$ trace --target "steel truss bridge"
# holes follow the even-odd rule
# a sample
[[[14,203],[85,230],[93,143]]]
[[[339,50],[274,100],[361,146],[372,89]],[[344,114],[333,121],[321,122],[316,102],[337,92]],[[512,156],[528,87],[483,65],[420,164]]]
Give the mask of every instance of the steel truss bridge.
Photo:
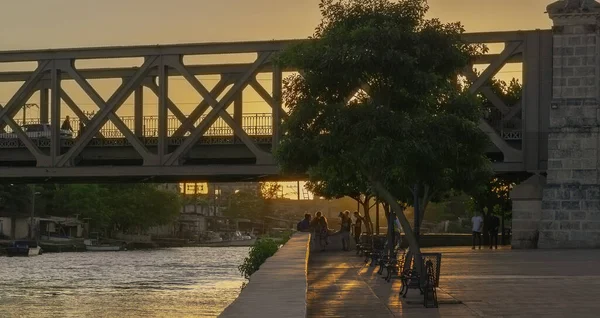
[[[0,130],[13,132],[19,139],[0,139],[0,180],[14,182],[141,181],[229,180],[282,179],[271,154],[281,137],[280,124],[287,115],[281,101],[283,73],[298,70],[277,68],[272,62],[273,55],[297,40],[275,41],[94,48],[0,52],[0,63],[23,62],[38,62],[34,71],[0,71],[0,83],[15,82],[23,83],[6,104],[0,108]],[[496,106],[480,122],[480,128],[489,135],[493,145],[489,152],[498,173],[546,170],[548,118],[551,95],[552,67],[552,34],[550,30],[480,33],[465,34],[466,40],[473,43],[504,44],[502,52],[480,57],[476,64],[489,65],[479,76],[468,67],[463,74],[471,83],[470,90],[484,95]],[[522,63],[523,94],[517,105],[506,105],[487,85],[506,64]],[[26,123],[50,123],[52,131],[50,139],[32,139],[20,128],[23,123],[15,118],[35,92],[39,92],[40,119],[30,120]],[[169,77],[183,77],[201,97],[191,112],[186,115],[169,97]],[[185,56],[251,53],[256,55],[252,63],[212,64],[184,64]],[[144,61],[137,67],[77,68],[74,63],[83,60],[96,60],[140,57]],[[60,83],[75,82],[98,108],[93,116],[88,116]],[[268,113],[248,113],[241,93],[250,86],[272,110]],[[103,99],[89,80],[116,79],[122,82],[109,99]],[[63,107],[68,107],[77,117],[70,120],[76,134],[74,139],[60,139],[59,129],[64,119]],[[144,116],[144,87],[158,96],[158,115]],[[116,112],[132,94],[134,99],[134,115],[127,117],[119,117]],[[210,91],[197,79],[201,75],[218,75],[218,82]],[[270,87],[264,87],[257,79],[258,74],[268,74],[272,78]],[[85,131],[78,131],[79,121],[85,125]]]

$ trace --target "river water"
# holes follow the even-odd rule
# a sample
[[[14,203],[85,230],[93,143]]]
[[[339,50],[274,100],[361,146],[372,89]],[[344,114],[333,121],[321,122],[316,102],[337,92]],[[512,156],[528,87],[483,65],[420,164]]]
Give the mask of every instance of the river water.
[[[0,257],[0,318],[72,317],[84,318],[103,317],[215,317],[236,298],[244,281],[237,268],[248,254],[248,247],[233,247],[229,248],[178,248],[142,251],[69,253],[46,254],[35,257]]]

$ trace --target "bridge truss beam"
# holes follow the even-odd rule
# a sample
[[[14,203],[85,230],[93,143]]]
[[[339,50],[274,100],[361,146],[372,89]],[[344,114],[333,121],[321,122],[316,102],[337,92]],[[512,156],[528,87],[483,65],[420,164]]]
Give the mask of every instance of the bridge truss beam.
[[[134,174],[159,173],[174,176],[187,168],[190,173],[200,173],[198,164],[187,164],[188,154],[219,120],[225,124],[237,141],[245,145],[253,155],[254,165],[264,167],[275,166],[271,153],[279,141],[281,123],[287,115],[282,106],[281,94],[283,73],[297,70],[279,68],[272,63],[273,56],[285,47],[299,40],[171,45],[0,52],[0,63],[37,61],[37,67],[31,71],[0,71],[0,82],[24,82],[6,105],[0,107],[0,131],[10,128],[35,159],[35,167],[9,168],[31,178],[39,171],[39,178],[62,178],[77,173],[83,177],[100,176],[116,172],[122,168],[78,166],[83,151],[94,140],[106,137],[107,131],[103,128],[109,123],[114,126],[129,147],[133,147],[143,167],[128,166]],[[479,76],[470,66],[463,74],[471,83],[470,91],[484,95],[494,105],[501,118],[500,126],[489,119],[482,118],[480,126],[489,136],[496,149],[502,154],[503,160],[495,166],[500,170],[521,169],[529,171],[544,170],[544,130],[546,120],[551,74],[551,31],[519,31],[465,34],[465,40],[474,43],[503,43],[506,47],[499,53],[480,56],[473,64],[490,64]],[[256,142],[256,132],[251,136],[244,124],[242,91],[250,86],[271,109],[270,128],[272,144],[270,152]],[[30,139],[17,123],[15,116],[36,91],[40,92],[40,122],[50,122],[53,132],[48,149],[39,146],[39,141]],[[511,63],[523,63],[523,96],[517,105],[507,105],[489,88],[489,82],[505,65]],[[202,97],[188,115],[169,96],[169,77],[181,77]],[[251,53],[257,57],[250,63],[187,65],[183,62],[184,57],[191,55]],[[157,144],[149,148],[144,125],[145,103],[143,88],[149,89],[158,99],[158,110],[156,136]],[[67,148],[59,137],[61,112],[63,102],[86,127]],[[82,59],[141,58],[144,62],[135,67],[78,68],[75,64]],[[74,81],[97,107],[97,112],[90,118],[61,84],[66,81]],[[90,81],[97,79],[116,79],[122,82],[108,99],[103,99]],[[134,95],[134,124],[127,123],[117,113],[127,99]],[[209,91],[198,78],[199,75],[219,75],[218,83]],[[522,120],[518,130],[506,134],[501,125],[516,119]],[[260,73],[272,76],[271,93],[256,79]],[[2,167],[1,179],[15,175]],[[171,112],[178,126],[172,128]],[[227,110],[231,104],[234,108],[233,117]],[[182,141],[173,147],[172,138]],[[204,167],[215,167],[209,164]]]

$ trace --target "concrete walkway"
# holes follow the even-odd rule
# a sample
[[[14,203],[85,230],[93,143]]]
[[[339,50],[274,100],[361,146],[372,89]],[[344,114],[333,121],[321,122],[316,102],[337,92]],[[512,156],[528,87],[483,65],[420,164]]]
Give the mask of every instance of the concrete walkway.
[[[597,317],[600,309],[600,250],[540,250],[514,251],[509,249],[473,251],[469,248],[449,248],[423,249],[429,252],[443,252],[438,298],[442,303],[438,309],[427,309],[416,302],[423,302],[418,291],[410,290],[408,298],[402,300],[398,295],[400,281],[387,283],[352,252],[335,252],[313,253],[309,264],[308,287],[308,317],[520,317],[542,316],[547,317]]]

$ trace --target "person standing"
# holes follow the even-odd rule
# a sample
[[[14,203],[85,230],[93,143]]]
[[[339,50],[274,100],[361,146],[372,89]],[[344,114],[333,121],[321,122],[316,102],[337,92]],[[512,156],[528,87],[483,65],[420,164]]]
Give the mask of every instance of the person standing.
[[[342,241],[342,246],[344,251],[349,251],[349,244],[350,234],[352,222],[349,216],[349,211],[344,211],[346,212],[340,212],[341,224],[340,232]]]
[[[496,250],[498,246],[498,235],[500,223],[500,219],[497,216],[489,214],[491,215],[487,218],[489,219],[489,223],[487,226],[489,232],[488,232],[490,239],[490,247],[488,248],[492,249],[493,245],[494,246]]]
[[[316,239],[321,249],[321,251],[325,251],[325,246],[328,245],[328,226],[327,219],[324,217],[320,211],[316,213],[315,224],[315,233]]]
[[[354,213],[355,221],[353,231],[354,229],[354,239],[356,244],[359,244],[360,242],[360,238],[362,231],[362,225],[364,221],[363,217],[361,217],[358,211],[355,211]]]
[[[82,136],[84,134],[85,130],[85,126],[83,122],[81,120],[79,123],[79,129],[78,136]]]
[[[301,232],[308,232],[310,231],[311,219],[312,215],[308,213],[304,215],[304,219],[297,224],[297,230]]]
[[[68,116],[67,115],[61,127],[61,130],[67,130],[73,132],[73,129],[70,123],[70,117]]]
[[[472,249],[475,249],[476,244],[476,240],[478,241],[479,249],[481,249],[482,243],[482,239],[481,237],[484,220],[482,214],[483,216],[485,212],[481,212],[482,215],[477,215],[472,217],[472,231],[473,239],[472,244]]]

